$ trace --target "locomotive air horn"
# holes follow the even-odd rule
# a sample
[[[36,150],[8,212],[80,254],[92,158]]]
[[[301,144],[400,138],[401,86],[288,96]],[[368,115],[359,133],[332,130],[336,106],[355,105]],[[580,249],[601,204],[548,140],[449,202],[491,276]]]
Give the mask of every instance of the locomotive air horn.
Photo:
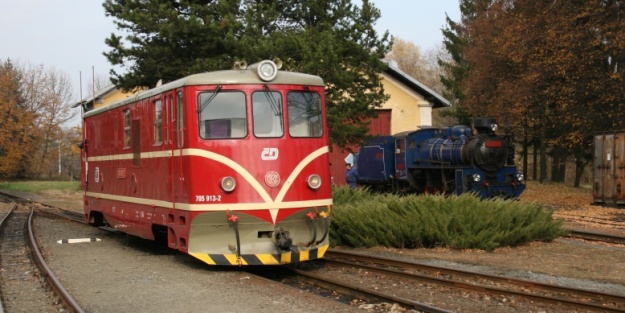
[[[247,62],[243,60],[239,61],[236,61],[234,64],[234,69],[246,69],[247,67]]]
[[[283,62],[278,58],[274,58],[273,61],[276,66],[278,70],[282,68]]]

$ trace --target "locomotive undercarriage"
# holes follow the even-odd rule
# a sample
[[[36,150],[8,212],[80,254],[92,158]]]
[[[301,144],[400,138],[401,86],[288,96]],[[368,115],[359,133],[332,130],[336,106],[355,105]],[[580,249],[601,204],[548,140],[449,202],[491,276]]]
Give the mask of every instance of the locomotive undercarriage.
[[[518,193],[519,184],[515,178],[513,170],[508,174],[497,172],[490,173],[479,170],[475,168],[456,168],[415,169],[411,170],[408,179],[412,192],[419,194],[439,194],[446,195],[455,194],[459,195],[466,192],[472,192],[483,198],[492,198],[496,197],[507,198],[514,198]],[[480,178],[478,182],[475,179],[474,174],[478,174]],[[506,172],[506,167],[502,171]]]
[[[455,168],[439,168],[437,169],[420,169],[412,170],[410,175],[408,176],[411,187],[417,194],[450,194],[456,190]]]

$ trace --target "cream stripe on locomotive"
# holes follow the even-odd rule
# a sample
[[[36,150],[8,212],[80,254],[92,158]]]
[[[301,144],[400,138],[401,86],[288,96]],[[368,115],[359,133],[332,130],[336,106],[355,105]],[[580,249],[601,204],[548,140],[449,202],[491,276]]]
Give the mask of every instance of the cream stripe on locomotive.
[[[275,200],[273,200],[259,182],[243,167],[231,159],[217,153],[199,149],[183,149],[182,154],[178,149],[174,155],[197,156],[213,160],[228,166],[238,172],[257,192],[263,199],[266,203],[240,203],[218,204],[197,204],[175,203],[175,208],[192,211],[213,210],[245,210],[270,209],[273,220],[275,221],[279,209],[297,207],[324,206],[332,204],[332,200],[328,199],[286,202],[281,202],[295,179],[308,164],[320,156],[329,152],[329,148],[325,146],[314,151],[304,158],[295,168],[284,183]],[[87,196],[120,201],[171,208],[174,204],[170,202],[151,199],[138,198],[91,192],[86,192]],[[120,154],[114,155],[91,157],[86,158],[88,162],[123,160],[128,160],[133,158],[133,154]],[[141,152],[141,158],[155,158],[172,157],[172,151],[157,151],[155,152]]]
[[[280,209],[298,207],[305,207],[324,206],[331,205],[332,203],[331,199],[321,199],[317,200],[294,201],[286,202],[254,203],[234,203],[212,204],[199,204],[175,203],[175,208],[190,211],[206,211],[245,210]],[[87,196],[110,200],[120,201],[144,205],[155,206],[167,208],[172,208],[174,204],[173,202],[150,199],[134,197],[121,196],[94,192],[86,192]]]

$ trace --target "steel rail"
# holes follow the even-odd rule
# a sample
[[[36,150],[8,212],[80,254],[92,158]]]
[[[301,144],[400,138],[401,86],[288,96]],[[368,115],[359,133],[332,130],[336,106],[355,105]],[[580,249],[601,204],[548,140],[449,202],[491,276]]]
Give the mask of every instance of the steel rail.
[[[83,313],[84,311],[81,307],[56,277],[45,261],[41,252],[38,247],[34,234],[32,223],[32,218],[35,210],[31,208],[30,214],[29,214],[27,226],[28,236],[28,243],[38,267],[42,270],[42,275],[54,289],[67,306],[75,313]]]
[[[525,287],[542,289],[544,291],[555,292],[591,298],[598,301],[610,301],[621,304],[625,303],[625,296],[598,292],[583,289],[564,287],[542,283],[497,276],[442,267],[371,256],[357,253],[333,250],[327,250],[324,262],[334,262],[339,264],[366,268],[367,270],[381,272],[405,278],[411,278],[436,284],[496,294],[521,297],[543,302],[560,305],[565,304],[580,308],[610,312],[625,312],[625,309],[583,302],[562,298],[539,295],[518,291],[508,290],[492,287],[486,287],[475,284],[457,281],[431,276],[409,273],[403,270],[395,270],[387,268],[381,268],[379,265],[398,268],[434,272],[438,274],[443,274],[483,279]],[[364,262],[378,265],[365,265],[359,262]]]
[[[450,313],[454,312],[435,307],[416,301],[400,297],[387,294],[371,289],[350,285],[337,280],[316,275],[306,271],[292,268],[287,269],[307,279],[308,283],[316,285],[327,289],[334,290],[340,293],[353,296],[358,296],[369,299],[380,299],[396,303],[428,313]]]
[[[15,204],[14,202],[12,206],[9,210],[2,218],[0,221],[0,231],[2,231],[6,224],[7,219],[12,215],[14,210],[17,206],[16,202]],[[3,310],[4,305],[0,299],[0,313],[4,313],[4,308]]]
[[[617,235],[597,232],[584,230],[580,230],[572,229],[567,237],[571,238],[588,240],[593,241],[604,242],[616,244],[625,245],[625,237]]]

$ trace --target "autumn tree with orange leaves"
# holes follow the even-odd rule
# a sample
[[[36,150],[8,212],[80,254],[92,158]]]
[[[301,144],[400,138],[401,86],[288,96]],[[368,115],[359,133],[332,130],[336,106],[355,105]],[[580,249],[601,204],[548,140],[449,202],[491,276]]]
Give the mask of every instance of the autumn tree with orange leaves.
[[[34,115],[23,104],[23,100],[20,90],[20,71],[9,61],[0,64],[0,178],[4,179],[11,178],[22,175],[27,171],[27,168],[30,163],[34,148],[32,144],[33,138],[30,129],[34,120]]]
[[[64,124],[76,114],[70,107],[72,100],[71,84],[68,77],[60,71],[42,66],[22,66],[7,60],[0,64],[0,179],[16,179],[37,178],[58,176],[58,165],[64,161],[58,159],[64,155],[72,158],[74,153],[69,147],[68,140],[71,130],[64,129]]]
[[[579,186],[581,175],[585,166],[592,161],[592,137],[598,132],[625,128],[625,86],[624,81],[625,67],[625,3],[618,1],[568,1],[560,0],[540,1],[518,0],[482,1],[462,0],[475,3],[472,19],[466,19],[466,38],[468,43],[464,51],[469,70],[462,84],[464,98],[460,104],[473,116],[489,115],[496,118],[522,141],[527,157],[527,146],[534,144],[540,151],[540,181],[547,178],[546,168],[547,151],[551,152],[554,159],[562,164],[569,157],[576,160],[575,186]],[[552,178],[559,173],[552,171]]]

